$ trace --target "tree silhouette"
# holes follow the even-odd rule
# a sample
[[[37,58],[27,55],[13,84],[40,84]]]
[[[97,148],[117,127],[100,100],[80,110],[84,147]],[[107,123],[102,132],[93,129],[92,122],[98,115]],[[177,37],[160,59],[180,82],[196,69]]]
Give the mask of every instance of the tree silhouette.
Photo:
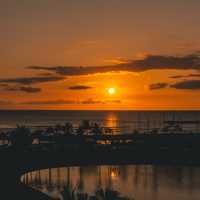
[[[17,128],[11,133],[10,140],[13,147],[18,148],[25,148],[30,145],[32,144],[32,140],[31,133],[30,129],[25,127],[26,126],[17,126]]]

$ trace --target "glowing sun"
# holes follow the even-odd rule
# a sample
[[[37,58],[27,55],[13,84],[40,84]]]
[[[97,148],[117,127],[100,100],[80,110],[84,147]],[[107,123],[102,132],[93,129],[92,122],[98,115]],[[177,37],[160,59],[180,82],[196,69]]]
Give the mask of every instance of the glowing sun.
[[[110,95],[112,95],[116,93],[116,89],[112,87],[111,88],[107,88],[109,89],[107,90]]]

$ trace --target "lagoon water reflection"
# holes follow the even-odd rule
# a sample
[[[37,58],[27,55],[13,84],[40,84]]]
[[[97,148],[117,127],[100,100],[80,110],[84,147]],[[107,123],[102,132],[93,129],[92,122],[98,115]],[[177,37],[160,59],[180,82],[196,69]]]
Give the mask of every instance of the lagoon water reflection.
[[[147,165],[126,165],[122,166],[99,166],[69,167],[65,167],[41,170],[25,174],[22,178],[22,181],[32,187],[37,189],[57,199],[65,199],[64,192],[66,189],[78,193],[86,193],[90,196],[94,195],[96,191],[100,189],[117,191],[122,196],[130,199],[141,200],[199,200],[200,194],[200,168],[190,167],[159,166]]]

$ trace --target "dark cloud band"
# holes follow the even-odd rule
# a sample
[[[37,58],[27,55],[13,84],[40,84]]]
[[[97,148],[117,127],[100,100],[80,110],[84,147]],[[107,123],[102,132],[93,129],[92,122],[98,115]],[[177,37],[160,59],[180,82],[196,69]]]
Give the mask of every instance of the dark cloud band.
[[[184,78],[189,78],[196,77],[200,77],[200,74],[190,74],[186,75],[180,75],[170,76],[169,78],[177,79]]]
[[[151,90],[162,89],[167,87],[172,88],[174,88],[180,90],[200,90],[200,80],[184,80],[173,84],[165,83],[157,83],[149,85],[149,89]]]
[[[156,84],[151,84],[149,87],[150,90],[156,90],[165,88],[169,85],[166,83],[154,83]]]
[[[121,103],[121,100],[97,100],[93,99],[89,98],[91,99],[81,100],[83,101],[67,100],[57,100],[41,101],[36,101],[22,102],[21,104],[38,105],[59,105],[76,104],[108,104],[117,103]]]
[[[58,76],[44,76],[42,77],[24,77],[18,78],[4,79],[0,79],[0,83],[3,84],[16,84],[27,85],[40,83],[51,82],[59,81],[65,79],[64,77]]]
[[[77,85],[73,86],[67,88],[69,89],[72,90],[85,90],[92,89],[92,87],[83,85]]]
[[[125,71],[132,72],[141,72],[149,70],[153,70],[174,69],[179,69],[192,70],[190,69],[196,70],[200,70],[200,58],[198,54],[190,54],[192,55],[180,56],[174,56],[154,55],[150,55],[140,60],[129,60],[125,63],[117,64],[118,65],[102,66],[87,66],[83,67],[67,66],[46,67],[40,66],[31,66],[27,68],[29,69],[36,70],[40,70],[53,72],[60,75],[67,76],[72,76],[89,75],[98,73],[115,72]]]
[[[24,86],[20,87],[16,86],[7,86],[9,87],[5,87],[4,90],[4,91],[8,91],[15,92],[20,91],[28,93],[37,93],[42,91],[41,88],[30,87],[28,86],[29,87]]]
[[[200,88],[200,80],[186,80],[170,85],[171,88],[180,89],[195,90],[199,90]]]

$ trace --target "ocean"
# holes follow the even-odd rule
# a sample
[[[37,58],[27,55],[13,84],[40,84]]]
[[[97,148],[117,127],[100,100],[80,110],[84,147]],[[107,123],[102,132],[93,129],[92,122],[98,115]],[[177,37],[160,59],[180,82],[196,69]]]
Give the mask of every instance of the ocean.
[[[95,122],[101,125],[106,127],[115,128],[116,132],[121,133],[130,133],[137,129],[142,129],[157,128],[162,127],[164,122],[169,120],[184,121],[195,121],[200,120],[200,111],[52,111],[54,110],[48,111],[35,110],[33,111],[10,111],[2,110],[0,113],[0,129],[3,130],[8,129],[12,129],[16,127],[16,125],[24,125],[31,128],[43,127],[50,126],[58,124],[63,124],[67,122],[70,122],[77,126],[84,120],[90,120],[91,122]],[[188,128],[199,129],[198,124],[194,126],[189,124],[188,124],[183,128]]]

